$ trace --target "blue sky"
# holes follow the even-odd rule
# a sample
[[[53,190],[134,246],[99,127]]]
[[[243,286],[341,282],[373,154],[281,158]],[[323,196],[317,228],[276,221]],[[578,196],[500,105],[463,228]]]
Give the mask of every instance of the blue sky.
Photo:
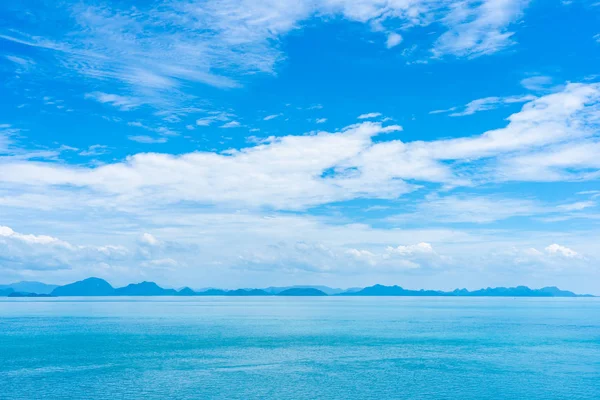
[[[523,0],[412,0],[216,1],[173,0],[158,2],[4,2],[0,7],[0,281],[35,280],[60,283],[97,275],[117,284],[150,279],[168,285],[239,287],[299,284],[362,286],[377,283],[443,289],[525,284],[532,286],[552,285],[599,294],[600,184],[600,5],[597,1]]]

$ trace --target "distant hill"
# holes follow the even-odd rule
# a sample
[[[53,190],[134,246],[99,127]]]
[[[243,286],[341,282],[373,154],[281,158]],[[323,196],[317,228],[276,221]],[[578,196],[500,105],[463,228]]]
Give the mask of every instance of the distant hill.
[[[4,289],[11,288],[16,292],[30,293],[45,294],[50,294],[59,285],[51,285],[39,282],[31,281],[22,281],[6,285],[0,285],[0,291]]]
[[[166,289],[162,288],[155,283],[145,281],[137,284],[130,284],[124,287],[115,289],[113,294],[116,296],[175,296],[179,293],[174,289]]]
[[[121,287],[116,289],[103,279],[93,277],[62,286],[49,285],[39,282],[19,282],[13,285],[19,288],[27,288],[39,290],[18,290],[7,285],[0,286],[0,296],[6,297],[14,292],[19,293],[12,297],[33,297],[37,294],[50,294],[54,296],[274,296],[326,296],[330,295],[343,296],[414,296],[475,297],[595,297],[590,295],[581,295],[554,287],[546,287],[539,289],[532,289],[526,286],[488,288],[471,291],[464,289],[457,289],[453,291],[419,290],[406,289],[396,285],[392,286],[378,285],[362,288],[351,288],[343,291],[325,286],[309,286],[269,287],[265,289],[244,289],[226,290],[213,288],[196,291],[188,287],[183,287],[179,290],[162,288],[156,283],[146,281]],[[55,287],[50,293],[46,293],[51,287]]]
[[[346,296],[437,296],[448,295],[443,292],[439,291],[427,290],[408,290],[403,288],[399,286],[394,286],[374,285],[355,292],[347,292],[340,294]]]
[[[198,294],[195,291],[188,287],[183,287],[185,288],[180,289],[177,294],[180,296],[194,296]]]
[[[295,289],[299,288],[303,289],[308,288],[313,288],[323,292],[328,295],[335,295],[341,293],[350,291],[352,289],[348,289],[332,288],[327,286],[315,285],[293,285],[295,286],[279,287],[270,287],[263,289],[268,293],[276,295],[280,293],[289,289]],[[363,288],[358,288],[359,290]]]
[[[115,295],[115,289],[106,281],[102,279],[93,277],[62,286],[60,286],[54,289],[51,294],[55,296],[110,296]]]
[[[584,297],[569,291],[563,291],[555,287],[547,287],[540,289],[531,289],[525,286],[512,287],[510,288],[502,287],[481,289],[472,292],[465,289],[459,289],[449,292],[430,290],[410,290],[397,286],[374,285],[352,293],[342,293],[343,296],[436,296],[475,297]]]
[[[226,295],[226,291],[219,289],[208,289],[208,290],[197,292],[197,295],[202,296],[222,296]]]
[[[318,289],[314,288],[291,288],[278,293],[277,296],[328,296],[328,294]]]
[[[259,289],[236,289],[238,290],[233,290],[225,292],[226,297],[227,296],[270,296],[270,294],[263,290]]]
[[[34,298],[41,297],[54,297],[53,295],[49,294],[27,293],[29,292],[13,292],[9,294],[8,297],[36,297]]]

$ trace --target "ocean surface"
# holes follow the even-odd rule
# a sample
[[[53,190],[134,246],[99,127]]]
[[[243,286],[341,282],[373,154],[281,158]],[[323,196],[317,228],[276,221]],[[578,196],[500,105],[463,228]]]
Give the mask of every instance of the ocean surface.
[[[0,399],[419,399],[600,399],[600,299],[514,298],[358,298],[340,297],[310,298],[154,297],[150,298],[100,298],[0,299]]]

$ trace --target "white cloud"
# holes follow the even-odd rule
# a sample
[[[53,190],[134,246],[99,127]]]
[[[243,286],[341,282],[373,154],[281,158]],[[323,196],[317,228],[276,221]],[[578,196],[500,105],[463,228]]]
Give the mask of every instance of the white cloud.
[[[579,211],[583,210],[587,208],[594,207],[597,205],[594,201],[582,201],[580,202],[576,202],[571,204],[567,204],[559,206],[559,209],[566,211]]]
[[[531,200],[523,199],[513,199],[497,197],[489,197],[469,195],[463,196],[459,196],[452,195],[446,197],[430,199],[419,204],[415,213],[403,216],[393,217],[399,219],[408,218],[425,219],[430,221],[449,222],[488,223],[517,216],[529,216],[544,212],[543,208]]]
[[[525,88],[532,91],[543,91],[548,89],[552,86],[553,82],[552,78],[548,76],[532,76],[521,80],[521,85]]]
[[[54,13],[56,34],[45,36],[37,21],[49,11],[44,6],[27,10],[18,27],[10,26],[0,34],[0,39],[38,48],[55,55],[58,65],[78,75],[103,82],[115,81],[148,104],[161,105],[180,100],[178,91],[186,87],[185,82],[199,82],[221,88],[239,87],[239,76],[257,73],[274,73],[277,63],[284,58],[278,40],[294,30],[303,28],[304,22],[316,17],[325,22],[340,17],[365,24],[366,29],[387,33],[386,46],[393,47],[401,41],[400,35],[389,31],[401,29],[406,30],[439,22],[447,28],[436,40],[433,51],[436,56],[451,55],[472,57],[500,50],[513,42],[510,27],[522,14],[529,0],[470,0],[455,2],[423,0],[395,1],[318,0],[311,2],[260,0],[174,0],[156,4],[149,3],[132,8],[124,4],[87,5],[75,3]],[[172,94],[174,98],[166,98],[165,92]]]
[[[240,122],[236,121],[230,121],[220,126],[220,128],[237,128],[242,126]]]
[[[171,267],[176,267],[180,264],[177,261],[171,258],[164,258],[162,259],[156,259],[148,261],[142,263],[143,266],[162,267],[166,267],[173,268]]]
[[[459,107],[450,107],[452,108],[444,109],[434,110],[429,112],[429,114],[439,114],[451,112],[456,110]]]
[[[196,125],[201,126],[209,126],[217,122],[226,122],[236,117],[233,113],[223,112],[216,111],[218,112],[209,112],[210,115],[196,120]]]
[[[496,109],[501,106],[509,104],[522,103],[529,102],[536,99],[536,97],[532,95],[522,95],[518,96],[496,97],[488,97],[474,100],[465,105],[463,111],[455,112],[459,107],[454,107],[444,110],[435,110],[430,112],[430,114],[448,113],[452,117],[458,117],[472,115],[478,112]]]
[[[160,138],[156,138],[144,135],[131,135],[133,136],[128,136],[128,139],[135,142],[146,144],[157,144],[166,143],[168,139],[163,137]]]
[[[381,116],[382,114],[377,112],[373,112],[371,113],[367,113],[359,115],[357,118],[362,120],[363,119],[371,119],[376,118]]]
[[[143,233],[140,239],[140,241],[143,243],[152,246],[156,246],[160,244],[159,240],[154,236],[153,235],[148,233]]]
[[[145,280],[152,280],[177,287],[190,284],[232,287],[260,286],[275,283],[308,282],[352,286],[401,281],[404,287],[452,289],[467,285],[471,288],[499,285],[533,284],[538,287],[553,282],[564,288],[582,291],[592,291],[593,282],[585,284],[598,275],[593,268],[599,254],[594,235],[583,232],[569,234],[569,242],[574,242],[587,256],[569,258],[569,264],[564,263],[563,255],[530,250],[544,247],[565,237],[565,232],[497,230],[422,229],[396,229],[378,228],[363,224],[344,223],[338,219],[286,213],[253,213],[237,211],[167,207],[158,212],[148,207],[138,207],[115,219],[114,211],[71,214],[85,217],[89,223],[84,225],[66,222],[56,213],[28,211],[33,216],[47,216],[45,228],[53,231],[49,236],[68,243],[71,247],[35,244],[0,237],[0,280],[3,276],[26,277],[60,283],[92,276],[101,276],[123,284]],[[143,242],[140,226],[152,226],[161,244],[154,247]],[[563,270],[568,272],[568,278],[560,277]],[[2,240],[13,240],[8,247]],[[469,283],[465,285],[464,276],[469,276]],[[201,266],[197,261],[200,254],[202,259]],[[597,257],[588,257],[588,251]]]
[[[22,57],[14,56],[10,55],[6,55],[5,58],[10,61],[21,66],[27,66],[33,63],[34,62],[30,60]]]
[[[144,124],[144,123],[138,121],[134,121],[132,122],[128,122],[127,125],[130,126],[139,128],[152,132],[157,133],[163,136],[178,136],[178,133],[166,127],[162,126],[156,127],[152,127]]]
[[[108,147],[104,145],[103,145],[95,144],[97,145],[93,145],[89,146],[87,150],[84,150],[79,153],[80,156],[96,156],[106,154]]]
[[[0,154],[9,152],[9,148],[12,143],[11,137],[20,131],[9,124],[0,124]]]
[[[545,251],[550,254],[559,255],[568,258],[572,258],[581,257],[578,253],[571,249],[567,247],[556,244],[553,244],[545,248]]]
[[[401,43],[403,39],[401,35],[393,32],[389,34],[386,43],[386,47],[389,49],[395,47]]]
[[[128,111],[138,107],[142,104],[141,100],[133,97],[123,96],[112,94],[100,92],[93,92],[85,94],[85,98],[94,100],[103,104],[108,104],[118,108],[123,111]]]
[[[429,253],[434,253],[432,245],[428,243],[423,242],[414,245],[402,246],[402,245],[395,247],[388,247],[386,251],[390,254],[398,254],[403,256],[416,254]]]
[[[10,228],[5,226],[0,226],[0,236],[6,238],[13,238],[20,241],[31,244],[54,245],[60,245],[70,247],[70,245],[55,238],[50,236],[42,235],[37,236],[29,234],[21,234],[14,231]]]
[[[594,38],[596,42],[599,43],[600,43],[600,34],[597,34],[593,36],[593,40]]]
[[[600,167],[600,144],[594,142],[600,115],[600,84],[569,84],[562,91],[544,96],[525,104],[522,110],[510,116],[505,127],[489,131],[477,136],[441,140],[406,142],[385,139],[384,133],[402,130],[399,126],[383,126],[379,123],[367,122],[350,126],[337,133],[324,132],[274,138],[250,147],[224,153],[200,152],[175,156],[157,153],[132,155],[123,161],[95,167],[77,167],[52,163],[39,163],[14,160],[0,164],[0,180],[6,184],[17,185],[22,193],[29,193],[35,188],[87,189],[114,202],[153,202],[161,204],[185,201],[203,204],[234,204],[253,207],[272,207],[280,209],[298,209],[357,198],[394,199],[417,188],[410,181],[440,183],[448,186],[475,185],[482,182],[511,180],[524,181],[541,181],[567,179],[593,179]],[[465,207],[494,209],[493,202],[475,203],[482,199],[459,199]],[[529,213],[531,205],[519,206],[512,203],[503,208]],[[167,138],[134,137],[144,143],[165,142]],[[481,223],[503,216],[489,215],[482,211]],[[441,204],[440,209],[456,206],[458,198],[455,204]],[[463,215],[468,218],[468,209],[462,208]],[[372,140],[379,135],[381,140]]]
[[[101,246],[75,245],[52,236],[44,235],[21,234],[6,226],[0,226],[0,270],[28,271],[59,270],[70,269],[79,264],[89,264],[127,258],[130,254],[127,249],[121,246],[105,245]]]
[[[319,118],[314,121],[318,124],[321,124],[327,122],[327,118]]]
[[[11,55],[6,55],[5,58],[16,65],[15,72],[17,74],[21,74],[32,70],[37,63],[31,59],[27,57],[22,57]]]
[[[513,33],[507,28],[521,17],[530,0],[486,0],[478,3],[469,1],[457,2],[450,4],[450,12],[441,21],[448,26],[449,30],[441,35],[436,41],[433,51],[435,56],[451,55],[473,57],[494,53],[514,43]]]
[[[268,121],[279,117],[283,115],[284,114],[271,114],[273,115],[269,115],[263,118],[264,121]]]

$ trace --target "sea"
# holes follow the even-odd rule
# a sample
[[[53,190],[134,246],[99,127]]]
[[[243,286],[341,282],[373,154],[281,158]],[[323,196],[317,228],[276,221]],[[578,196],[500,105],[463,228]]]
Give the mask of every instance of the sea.
[[[106,298],[0,298],[0,399],[420,399],[600,399],[600,298],[492,298],[350,297],[160,297]]]

